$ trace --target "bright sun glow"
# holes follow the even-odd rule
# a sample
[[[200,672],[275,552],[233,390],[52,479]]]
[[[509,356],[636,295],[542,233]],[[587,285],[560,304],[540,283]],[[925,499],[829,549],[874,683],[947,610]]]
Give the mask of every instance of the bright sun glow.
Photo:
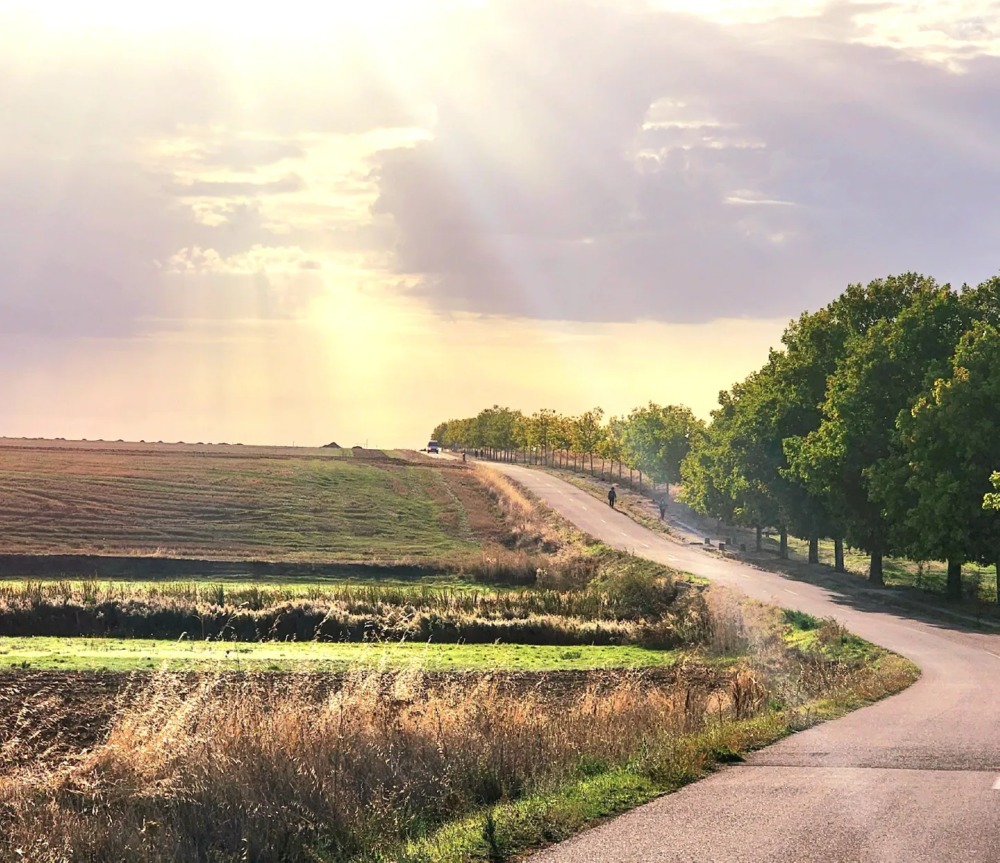
[[[427,16],[429,12],[473,5],[452,0],[443,3],[430,0],[358,0],[351,2],[318,3],[299,0],[274,4],[237,4],[191,0],[175,0],[169,4],[136,2],[132,0],[92,0],[88,2],[25,2],[21,1],[2,6],[52,30],[72,31],[93,30],[150,33],[177,30],[210,31],[233,36],[320,37],[342,28],[367,30],[374,27],[396,29]]]
[[[728,23],[764,21],[780,16],[804,17],[818,14],[830,4],[826,0],[652,0],[651,5],[655,8],[688,13]]]

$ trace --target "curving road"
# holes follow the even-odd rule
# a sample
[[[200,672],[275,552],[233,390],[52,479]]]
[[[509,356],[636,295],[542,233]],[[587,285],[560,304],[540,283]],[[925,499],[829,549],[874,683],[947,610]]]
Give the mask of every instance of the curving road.
[[[664,539],[577,488],[545,473],[511,465],[491,465],[517,479],[566,519],[609,544],[732,587],[756,599],[823,617],[835,617],[853,632],[908,657],[922,668],[923,677],[906,691],[839,720],[799,733],[751,756],[746,763],[726,769],[535,856],[537,863],[753,863],[760,861],[844,863],[962,863],[1000,861],[1000,635],[966,632],[950,624],[927,622],[820,587],[711,555],[698,547]]]

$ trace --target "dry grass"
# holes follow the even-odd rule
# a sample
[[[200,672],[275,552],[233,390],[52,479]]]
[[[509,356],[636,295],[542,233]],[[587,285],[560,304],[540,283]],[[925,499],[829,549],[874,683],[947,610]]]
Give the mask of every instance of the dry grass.
[[[655,679],[638,673],[598,676],[572,688],[532,685],[522,677],[431,676],[420,672],[357,672],[334,691],[311,678],[162,676],[122,697],[103,743],[53,765],[19,766],[0,776],[0,859],[22,859],[41,863],[135,861],[313,861],[395,859],[401,844],[433,833],[440,826],[504,802],[552,794],[585,778],[622,769],[673,785],[691,779],[716,760],[731,760],[740,750],[900,689],[915,679],[913,666],[855,639],[833,623],[805,620],[790,648],[788,630],[756,629],[770,612],[759,607],[748,624],[741,606],[720,594],[706,602],[711,618],[704,630],[709,650],[744,650],[746,657],[726,665],[686,663]]]
[[[474,468],[475,475],[502,514],[511,536],[511,545],[516,549],[550,553],[558,551],[564,542],[553,527],[542,508],[525,493],[523,489],[505,475],[481,464],[476,464]]]
[[[0,859],[109,861],[216,860],[298,861],[347,858],[375,851],[478,807],[557,785],[577,772],[583,758],[589,765],[621,763],[657,741],[699,725],[709,702],[726,703],[726,688],[714,693],[695,684],[663,688],[645,685],[639,676],[625,676],[614,684],[592,685],[572,694],[535,689],[510,690],[494,679],[433,685],[422,675],[365,673],[350,677],[340,690],[320,698],[300,685],[257,677],[237,682],[207,677],[192,685],[177,677],[162,677],[124,703],[103,745],[62,768],[47,772],[22,771],[0,778]]]
[[[676,579],[665,567],[609,549],[583,556],[545,562],[546,569],[525,562],[525,579],[535,586],[510,589],[435,586],[423,584],[335,583],[308,586],[170,582],[26,581],[0,583],[0,636],[103,636],[133,638],[204,638],[246,641],[294,640],[355,641],[375,639],[481,643],[496,641],[533,644],[641,644],[666,648],[702,642],[705,612],[698,589]],[[479,574],[491,582],[515,580],[512,568],[520,557],[533,561],[526,551],[508,551],[509,559],[488,560]]]
[[[744,612],[747,603],[729,591],[722,589],[712,589],[705,593],[709,625],[705,648],[711,656],[733,656],[745,654],[750,646],[750,629],[747,624]],[[767,631],[758,625],[757,631]]]

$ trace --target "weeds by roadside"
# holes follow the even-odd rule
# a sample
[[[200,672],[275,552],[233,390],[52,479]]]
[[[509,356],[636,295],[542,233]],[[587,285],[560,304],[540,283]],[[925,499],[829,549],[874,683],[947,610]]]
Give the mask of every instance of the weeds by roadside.
[[[457,677],[435,686],[420,672],[393,674],[371,671],[350,676],[337,692],[318,693],[299,682],[252,676],[244,679],[161,677],[123,703],[103,744],[56,768],[19,769],[0,777],[0,855],[45,863],[68,860],[111,861],[211,860],[216,861],[415,861],[507,860],[523,849],[559,839],[584,825],[676,787],[790,731],[900,689],[915,678],[913,666],[868,644],[860,655],[849,635],[827,623],[798,620],[760,631],[740,605],[724,597],[708,600],[710,649],[743,649],[744,655],[727,665],[682,664],[669,685],[653,685],[639,673],[569,691],[505,687],[498,677]],[[812,633],[807,640],[790,638],[797,632]]]

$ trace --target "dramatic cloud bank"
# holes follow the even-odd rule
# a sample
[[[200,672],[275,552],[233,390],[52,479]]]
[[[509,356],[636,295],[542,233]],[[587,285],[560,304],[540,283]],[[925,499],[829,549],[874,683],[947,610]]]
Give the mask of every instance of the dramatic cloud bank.
[[[432,141],[379,157],[380,197],[375,211],[391,215],[398,232],[399,269],[424,276],[418,291],[440,308],[559,319],[703,321],[726,316],[768,317],[822,304],[847,283],[898,270],[921,269],[959,280],[982,278],[995,270],[1000,182],[995,146],[1000,138],[1000,61],[993,57],[972,58],[957,71],[890,48],[855,43],[854,7],[832,7],[824,17],[725,27],[674,14],[638,13],[544,3],[531,14],[500,12],[482,39],[464,44],[461,84],[448,88]]]

